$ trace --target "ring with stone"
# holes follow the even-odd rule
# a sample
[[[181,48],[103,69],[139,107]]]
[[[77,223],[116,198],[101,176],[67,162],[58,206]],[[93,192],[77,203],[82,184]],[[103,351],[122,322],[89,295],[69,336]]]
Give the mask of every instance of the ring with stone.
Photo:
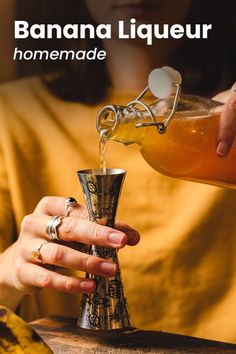
[[[64,217],[62,216],[53,216],[48,222],[45,230],[47,235],[49,239],[53,241],[58,240],[56,241],[60,240],[60,239],[57,233],[57,228],[61,223]]]
[[[44,245],[49,243],[49,241],[45,241],[43,242],[42,242],[38,248],[36,250],[32,251],[32,256],[42,263],[45,264],[46,264],[43,259],[41,254],[41,250]]]
[[[72,197],[70,197],[66,199],[65,212],[65,217],[68,217],[70,212],[75,208],[78,204],[76,199]]]

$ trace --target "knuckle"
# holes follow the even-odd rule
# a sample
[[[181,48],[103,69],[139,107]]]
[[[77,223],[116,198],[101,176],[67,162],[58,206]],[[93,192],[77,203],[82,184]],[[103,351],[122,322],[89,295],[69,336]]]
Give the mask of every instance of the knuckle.
[[[89,272],[90,256],[91,257],[90,255],[84,255],[82,262],[82,270],[86,272]]]
[[[71,278],[66,278],[68,279],[65,279],[64,283],[64,287],[66,291],[71,292],[72,292],[75,286],[75,280]]]
[[[223,127],[222,126],[221,133],[221,139],[224,140],[230,141],[234,136],[234,132],[232,128],[230,122],[229,124]]]
[[[96,226],[94,230],[93,237],[93,241],[96,245],[102,237],[103,235],[103,228],[102,230],[101,226]]]
[[[43,210],[47,210],[48,206],[49,206],[51,201],[51,197],[49,196],[45,196],[39,201],[38,206],[38,207],[42,209]]]
[[[223,126],[221,130],[222,130],[222,132],[226,134],[227,132],[227,134],[231,133],[231,122],[227,121],[226,121],[224,126]]]
[[[56,264],[60,263],[62,259],[64,254],[63,250],[59,245],[53,244],[48,247],[48,257],[50,261],[51,262],[49,263]]]
[[[47,274],[43,274],[43,275],[38,277],[38,286],[41,288],[49,288],[52,284],[52,278],[50,274],[48,272]]]
[[[63,220],[63,221],[59,228],[60,232],[64,234],[70,239],[70,238],[73,239],[73,235],[75,227],[76,227],[76,223],[74,219],[69,217],[68,217],[64,219]]]
[[[25,216],[24,217],[21,223],[21,230],[23,231],[27,231],[29,230],[32,223],[33,216],[34,215],[30,214]]]

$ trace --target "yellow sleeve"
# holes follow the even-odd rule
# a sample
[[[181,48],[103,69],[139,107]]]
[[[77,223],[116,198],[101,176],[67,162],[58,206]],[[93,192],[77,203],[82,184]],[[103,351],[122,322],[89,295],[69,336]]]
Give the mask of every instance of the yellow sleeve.
[[[0,98],[0,252],[1,252],[8,247],[15,241],[17,236],[16,233],[16,229],[15,225],[13,208],[12,206],[10,192],[8,182],[7,173],[5,165],[4,156],[1,137],[2,135],[2,131],[4,128],[4,124],[2,124],[3,120],[7,119],[6,114],[3,103]]]

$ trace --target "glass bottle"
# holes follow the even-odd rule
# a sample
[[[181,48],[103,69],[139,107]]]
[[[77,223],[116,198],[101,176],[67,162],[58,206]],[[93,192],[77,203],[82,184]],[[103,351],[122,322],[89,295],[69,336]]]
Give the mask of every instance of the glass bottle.
[[[137,143],[140,147],[140,152],[149,165],[161,173],[177,178],[227,187],[236,188],[236,144],[234,144],[227,158],[221,158],[216,154],[217,134],[220,116],[219,108],[222,104],[216,101],[196,96],[186,95],[181,95],[181,76],[171,68],[154,69],[149,78],[149,84],[136,100],[125,106],[110,105],[103,108],[100,112],[97,119],[97,127],[103,139],[107,140],[111,139],[124,144]],[[148,105],[142,99],[149,89],[155,96],[159,95],[158,99]],[[166,78],[160,77],[160,71],[162,71],[161,77],[167,75],[171,84],[165,82]],[[158,89],[157,81],[163,88]],[[172,69],[172,79],[169,74]]]

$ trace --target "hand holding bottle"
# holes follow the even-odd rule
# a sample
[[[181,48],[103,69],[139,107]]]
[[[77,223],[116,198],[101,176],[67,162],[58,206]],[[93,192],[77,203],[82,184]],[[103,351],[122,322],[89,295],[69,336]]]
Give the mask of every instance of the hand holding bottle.
[[[230,151],[236,135],[236,83],[230,89],[220,93],[215,96],[214,99],[220,102],[224,103],[224,106],[219,106],[218,110],[221,114],[219,125],[218,135],[217,142],[217,148],[216,152],[219,157],[226,157]],[[160,69],[155,69],[150,73],[149,80],[149,86],[155,97],[164,98],[171,94],[173,84],[181,84],[182,80],[179,72],[169,67],[163,67]]]
[[[235,137],[236,133],[236,82],[232,88],[226,91],[220,93],[213,98],[219,101],[225,103],[224,106],[220,107],[221,115],[219,126],[217,146],[217,152],[218,156],[222,157],[226,157],[229,153]]]
[[[196,96],[181,94],[181,74],[168,66],[153,70],[150,74],[147,87],[136,99],[125,106],[108,105],[100,111],[97,120],[97,127],[105,139],[110,139],[127,144],[134,143],[139,144],[141,153],[150,166],[164,174],[177,178],[232,188],[236,188],[236,146],[233,142],[236,131],[236,93],[231,90],[215,97],[213,100]],[[149,89],[157,99],[150,104],[143,103],[143,98]],[[229,153],[231,149],[228,159],[220,159]]]

